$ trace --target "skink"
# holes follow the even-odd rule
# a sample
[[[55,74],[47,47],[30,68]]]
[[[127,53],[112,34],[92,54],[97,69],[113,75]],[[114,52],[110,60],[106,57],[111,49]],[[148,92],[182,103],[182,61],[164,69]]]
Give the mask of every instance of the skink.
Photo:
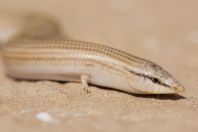
[[[22,30],[19,34],[2,46],[2,57],[8,75],[14,78],[36,80],[50,80],[67,81],[82,82],[85,89],[88,89],[90,84],[106,87],[137,94],[163,94],[176,93],[184,91],[184,88],[173,76],[156,64],[150,61],[132,55],[123,51],[106,46],[100,44],[76,40],[65,40],[56,36],[54,40],[51,34],[48,32],[54,32],[54,30],[59,31],[52,27],[57,24],[50,22],[49,19],[43,19],[39,17],[41,24],[36,21],[37,26],[31,23]],[[43,30],[41,26],[49,25],[52,30]],[[49,29],[49,27],[45,27],[44,29]],[[57,35],[59,33],[52,33]]]

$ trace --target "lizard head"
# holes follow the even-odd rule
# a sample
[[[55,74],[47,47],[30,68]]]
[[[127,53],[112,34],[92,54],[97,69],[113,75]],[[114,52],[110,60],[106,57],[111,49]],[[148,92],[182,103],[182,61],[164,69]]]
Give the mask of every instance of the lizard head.
[[[130,83],[130,85],[133,89],[134,91],[132,92],[135,92],[139,94],[163,94],[178,93],[182,92],[185,90],[183,86],[170,74],[162,68],[152,62],[148,61],[143,67],[137,67],[130,70],[131,74],[135,75],[134,77],[135,81],[132,82],[134,83]]]

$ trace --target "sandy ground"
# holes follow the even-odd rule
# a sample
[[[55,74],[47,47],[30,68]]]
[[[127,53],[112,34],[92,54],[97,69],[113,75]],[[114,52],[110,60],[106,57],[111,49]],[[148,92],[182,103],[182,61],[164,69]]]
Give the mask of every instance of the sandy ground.
[[[198,58],[198,25],[197,6],[198,2],[196,0],[182,1],[177,0],[163,1],[158,2],[154,0],[149,1],[145,0],[139,1],[137,0],[121,2],[110,0],[94,0],[76,1],[68,0],[50,1],[46,0],[40,1],[31,1],[21,0],[17,1],[7,0],[0,0],[0,13],[11,12],[16,11],[21,12],[26,11],[46,13],[56,17],[62,25],[64,30],[70,37],[85,40],[100,42],[123,50],[138,56],[146,58],[159,64],[175,76],[185,87],[186,91],[180,95],[155,95],[139,96],[116,91],[103,89],[96,87],[91,87],[91,93],[87,94],[83,89],[81,84],[73,83],[62,83],[47,81],[40,81],[34,82],[13,80],[5,75],[2,63],[0,63],[0,126],[1,131],[13,131],[17,132],[34,131],[42,131],[46,132],[55,131],[122,131],[177,131],[182,132],[198,130]],[[40,112],[46,112],[47,116],[47,122],[43,121],[39,118]]]

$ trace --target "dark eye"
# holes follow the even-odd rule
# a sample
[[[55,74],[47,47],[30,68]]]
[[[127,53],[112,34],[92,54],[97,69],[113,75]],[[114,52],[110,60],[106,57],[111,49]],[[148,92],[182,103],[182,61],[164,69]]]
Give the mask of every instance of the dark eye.
[[[152,81],[155,83],[160,83],[160,81],[156,78],[152,78]]]

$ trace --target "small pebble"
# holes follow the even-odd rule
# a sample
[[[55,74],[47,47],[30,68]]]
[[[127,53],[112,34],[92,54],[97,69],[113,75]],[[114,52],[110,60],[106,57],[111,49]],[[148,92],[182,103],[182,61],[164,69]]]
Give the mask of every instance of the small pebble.
[[[38,114],[37,112],[36,118],[41,121],[44,122],[52,122],[55,120],[53,118],[49,113],[45,112],[39,112]]]

